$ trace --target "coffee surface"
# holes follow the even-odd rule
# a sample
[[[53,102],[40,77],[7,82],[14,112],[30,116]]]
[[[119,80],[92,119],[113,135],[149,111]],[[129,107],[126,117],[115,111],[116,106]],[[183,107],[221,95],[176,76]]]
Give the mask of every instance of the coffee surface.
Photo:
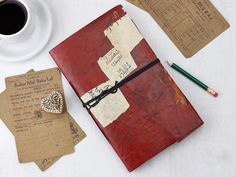
[[[10,35],[14,34],[18,32],[23,28],[26,23],[27,19],[27,11],[23,4],[19,3],[21,2],[10,0],[8,0],[1,3],[0,4],[0,34],[6,35]]]

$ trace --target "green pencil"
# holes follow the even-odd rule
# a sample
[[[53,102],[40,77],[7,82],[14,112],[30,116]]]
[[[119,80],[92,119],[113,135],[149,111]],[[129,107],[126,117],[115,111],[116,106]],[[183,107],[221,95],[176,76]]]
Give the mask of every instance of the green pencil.
[[[172,62],[168,61],[166,62],[174,69],[186,77],[199,86],[215,97],[219,96],[218,95],[218,93],[199,80],[190,74],[186,71],[176,64]]]

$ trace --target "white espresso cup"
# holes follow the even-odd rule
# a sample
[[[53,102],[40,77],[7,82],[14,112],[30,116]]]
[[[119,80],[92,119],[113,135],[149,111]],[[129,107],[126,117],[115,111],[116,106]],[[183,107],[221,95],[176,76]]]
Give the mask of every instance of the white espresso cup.
[[[20,29],[14,33],[12,34],[2,34],[0,30],[0,43],[9,44],[15,43],[19,43],[23,41],[25,41],[29,38],[30,38],[34,30],[33,16],[31,15],[33,14],[30,9],[30,8],[24,0],[0,0],[0,5],[1,7],[1,3],[15,3],[19,5],[19,7],[24,8],[24,10],[27,16],[25,17],[26,19],[24,26]],[[4,24],[0,24],[0,25],[4,25]],[[1,20],[0,22],[1,23]]]

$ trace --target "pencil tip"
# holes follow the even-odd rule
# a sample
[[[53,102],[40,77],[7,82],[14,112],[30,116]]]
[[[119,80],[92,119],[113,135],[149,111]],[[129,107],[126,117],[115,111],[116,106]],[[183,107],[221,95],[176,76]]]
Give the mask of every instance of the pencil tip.
[[[168,60],[166,61],[168,65],[172,66],[173,64],[173,62],[172,62]]]

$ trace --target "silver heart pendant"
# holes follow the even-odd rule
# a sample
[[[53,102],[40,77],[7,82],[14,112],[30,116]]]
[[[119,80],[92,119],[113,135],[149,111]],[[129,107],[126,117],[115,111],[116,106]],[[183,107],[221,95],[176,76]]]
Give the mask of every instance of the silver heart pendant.
[[[60,114],[63,112],[63,99],[61,93],[54,91],[46,98],[42,99],[41,104],[42,109],[47,112],[51,113]]]

